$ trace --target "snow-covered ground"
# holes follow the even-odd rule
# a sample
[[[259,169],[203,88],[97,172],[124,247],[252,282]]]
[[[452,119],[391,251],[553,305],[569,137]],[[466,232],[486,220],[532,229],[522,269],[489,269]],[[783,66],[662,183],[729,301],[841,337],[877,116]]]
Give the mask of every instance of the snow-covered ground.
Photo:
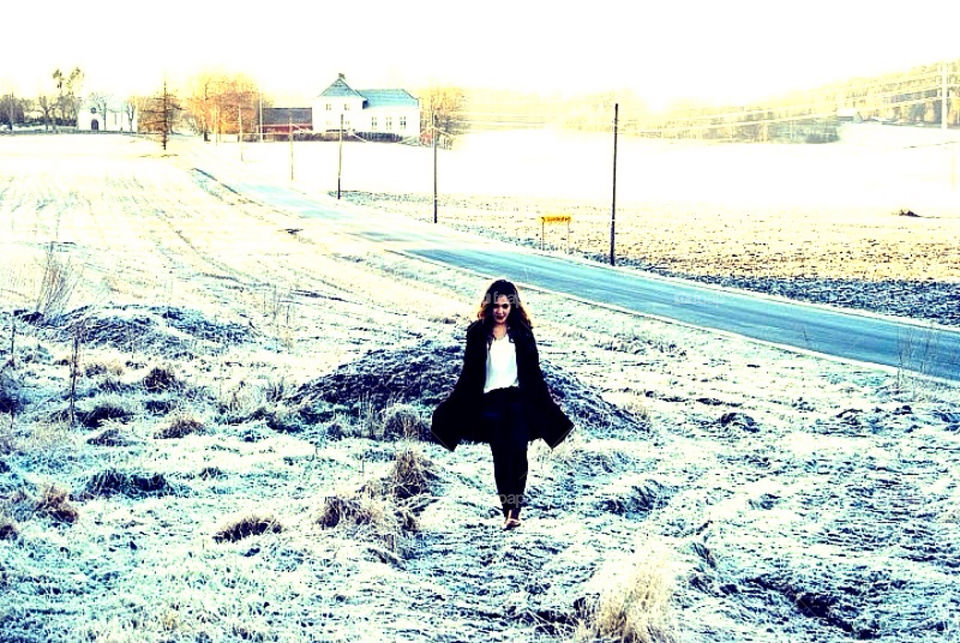
[[[916,379],[908,373],[844,364],[590,306],[552,294],[525,292],[549,384],[578,427],[555,452],[538,443],[530,454],[529,504],[521,530],[501,532],[488,448],[464,444],[453,453],[420,438],[433,407],[450,388],[461,358],[463,332],[486,285],[469,274],[392,255],[324,225],[243,201],[194,169],[201,164],[221,175],[284,182],[284,144],[238,148],[177,141],[166,156],[151,142],[119,136],[41,136],[0,139],[0,412],[0,638],[15,640],[562,640],[623,635],[619,613],[654,640],[912,640],[959,637],[960,496],[958,388]],[[359,143],[344,159],[380,175],[367,186],[345,172],[347,187],[375,192],[429,191],[430,177],[416,189],[389,182],[431,167],[422,150]],[[296,148],[299,188],[327,192],[330,183],[328,145]]]

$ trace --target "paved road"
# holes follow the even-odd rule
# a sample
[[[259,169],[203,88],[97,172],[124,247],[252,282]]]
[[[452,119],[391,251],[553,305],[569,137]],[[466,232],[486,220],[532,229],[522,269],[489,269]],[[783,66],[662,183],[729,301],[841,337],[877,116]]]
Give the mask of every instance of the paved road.
[[[847,359],[898,368],[960,382],[960,331],[897,322],[867,315],[773,299],[744,292],[717,289],[678,280],[669,280],[599,264],[544,254],[458,232],[433,224],[373,213],[359,217],[350,210],[337,208],[282,187],[240,181],[229,183],[229,187],[239,193],[282,210],[329,221],[336,229],[384,244],[393,250],[494,276],[506,276],[524,284],[573,295],[578,298],[708,328],[740,334],[755,339]]]

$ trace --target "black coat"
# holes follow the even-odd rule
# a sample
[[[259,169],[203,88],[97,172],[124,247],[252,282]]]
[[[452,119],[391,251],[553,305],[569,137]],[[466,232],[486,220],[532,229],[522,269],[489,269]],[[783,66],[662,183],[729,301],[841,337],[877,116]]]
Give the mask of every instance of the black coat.
[[[481,321],[477,320],[468,326],[462,371],[451,395],[437,406],[432,417],[432,432],[440,444],[453,451],[462,439],[485,442],[484,428],[480,421],[482,397],[486,373],[487,337]],[[574,427],[572,423],[550,396],[539,363],[539,357],[534,336],[528,329],[508,327],[508,333],[515,344],[519,387],[530,425],[531,439],[543,438],[552,449],[560,444]]]

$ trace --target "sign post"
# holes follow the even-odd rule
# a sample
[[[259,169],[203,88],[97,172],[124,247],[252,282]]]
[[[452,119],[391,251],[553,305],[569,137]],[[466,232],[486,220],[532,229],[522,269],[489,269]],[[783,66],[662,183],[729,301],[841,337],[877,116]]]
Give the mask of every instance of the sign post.
[[[551,215],[542,215],[538,218],[541,224],[541,250],[544,250],[545,236],[545,225],[548,223],[567,223],[567,229],[566,248],[569,253],[570,245],[570,226],[572,218],[571,215],[561,214],[555,214]]]

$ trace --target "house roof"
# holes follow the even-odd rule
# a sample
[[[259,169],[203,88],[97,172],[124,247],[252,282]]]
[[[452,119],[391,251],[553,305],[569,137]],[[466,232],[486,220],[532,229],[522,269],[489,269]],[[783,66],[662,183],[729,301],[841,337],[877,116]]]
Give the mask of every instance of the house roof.
[[[341,74],[336,81],[335,81],[320,94],[321,97],[352,97],[363,98],[363,95],[350,87],[345,81],[345,77]]]
[[[405,90],[401,89],[375,89],[355,90],[347,84],[344,75],[340,74],[337,80],[335,81],[321,93],[319,97],[352,98],[361,98],[365,100],[364,108],[377,107],[404,106],[419,106],[419,101]]]
[[[312,123],[312,108],[273,108],[263,107],[263,125],[287,125],[291,121],[296,124]]]
[[[419,101],[405,90],[401,89],[367,89],[358,91],[367,101],[367,107],[411,106],[415,107],[419,105]]]

